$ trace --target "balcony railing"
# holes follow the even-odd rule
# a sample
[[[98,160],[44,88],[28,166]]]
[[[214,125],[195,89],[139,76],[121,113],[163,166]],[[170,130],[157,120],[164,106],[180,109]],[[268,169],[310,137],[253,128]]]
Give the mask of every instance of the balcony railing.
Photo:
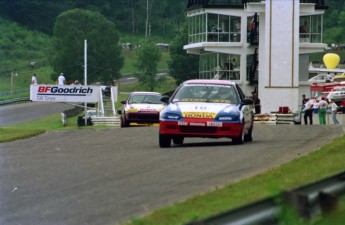
[[[264,0],[189,0],[188,3],[187,7],[188,9],[199,8],[243,8],[245,4],[249,3],[266,1]],[[316,9],[326,9],[328,8],[325,4],[324,0],[300,0],[300,3],[314,3]]]

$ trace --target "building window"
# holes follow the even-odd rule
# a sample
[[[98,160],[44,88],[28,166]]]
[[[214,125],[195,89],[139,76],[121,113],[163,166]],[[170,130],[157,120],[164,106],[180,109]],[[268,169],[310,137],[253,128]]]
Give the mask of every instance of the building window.
[[[193,43],[206,42],[241,42],[241,18],[239,17],[218,14],[208,13],[203,13],[187,18],[188,30],[188,38],[189,44]]]
[[[200,55],[199,70],[199,79],[213,79],[234,80],[240,80],[240,55],[234,55],[222,53],[205,53]]]
[[[322,15],[313,15],[309,16],[301,16],[300,19],[300,25],[299,29],[300,35],[300,42],[318,43],[322,43],[322,22],[323,18]]]

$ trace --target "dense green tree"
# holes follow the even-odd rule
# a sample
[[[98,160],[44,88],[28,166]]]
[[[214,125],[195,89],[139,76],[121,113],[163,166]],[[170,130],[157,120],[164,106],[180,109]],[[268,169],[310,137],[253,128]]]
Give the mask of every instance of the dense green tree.
[[[157,67],[160,60],[162,54],[161,51],[154,43],[150,42],[145,42],[138,52],[138,55],[137,66],[140,71],[143,71],[143,74],[138,75],[139,81],[140,83],[146,87],[148,91],[153,91],[156,86],[157,86],[158,82],[161,82],[160,78],[157,78]]]
[[[345,3],[344,1],[334,0],[325,0],[325,4],[326,4],[328,8],[325,12],[324,19],[324,23],[323,30],[324,28],[323,37],[323,42],[329,44],[333,43],[338,44],[340,44],[345,43],[345,20],[344,18],[345,14],[343,10],[345,9]]]
[[[182,29],[180,34],[174,39],[170,45],[170,56],[171,60],[168,63],[170,71],[170,75],[176,80],[176,84],[179,84],[188,79],[193,79],[198,77],[199,65],[199,57],[196,55],[187,54],[185,50],[183,50],[183,46],[188,44],[188,35],[187,24],[185,24]]]
[[[84,40],[87,40],[87,57],[88,83],[99,81],[106,82],[121,77],[119,72],[125,62],[121,54],[121,46],[119,46],[119,37],[114,24],[98,13],[86,10],[74,9],[63,13],[58,16],[54,28],[54,52],[51,56],[51,63],[56,73],[51,76],[55,80],[60,72],[64,72],[67,80],[83,80],[84,74]]]
[[[0,0],[0,16],[6,17],[32,29],[42,31],[46,33],[51,34],[57,16],[61,13],[67,10],[71,10],[75,8],[89,10],[95,12],[99,12],[112,22],[116,23],[117,28],[120,32],[127,33],[133,33],[141,35],[145,35],[146,28],[147,8],[147,3],[149,3],[149,22],[148,26],[150,34],[169,35],[174,35],[174,30],[184,18],[184,10],[187,4],[186,0],[101,0],[97,1],[93,0],[61,0],[57,1],[27,0]]]

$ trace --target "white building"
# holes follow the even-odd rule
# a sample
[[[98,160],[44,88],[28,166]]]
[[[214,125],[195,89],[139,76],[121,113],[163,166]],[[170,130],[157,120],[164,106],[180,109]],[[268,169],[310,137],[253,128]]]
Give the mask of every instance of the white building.
[[[300,105],[302,94],[309,95],[308,79],[309,53],[323,52],[327,45],[322,43],[323,11],[328,8],[324,5],[324,0],[199,0],[189,0],[187,10],[188,33],[189,43],[183,47],[188,53],[199,55],[199,78],[212,79],[228,79],[235,80],[249,97],[253,91],[257,92],[262,104],[262,113],[267,113],[278,110],[282,106],[287,106],[292,110],[296,110]]]

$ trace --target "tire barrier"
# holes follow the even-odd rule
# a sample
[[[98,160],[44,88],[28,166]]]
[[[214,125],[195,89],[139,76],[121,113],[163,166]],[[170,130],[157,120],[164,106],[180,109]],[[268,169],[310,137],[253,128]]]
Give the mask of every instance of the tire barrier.
[[[295,115],[290,113],[289,114],[277,113],[273,113],[271,114],[255,114],[254,117],[254,123],[257,124],[274,124],[272,125],[281,124],[295,124],[294,117],[295,119]]]
[[[81,107],[75,106],[74,108],[65,110],[61,113],[61,118],[63,126],[66,126],[67,124],[67,118],[75,116],[81,113],[84,109],[85,108]],[[81,124],[81,122],[79,122],[79,118],[80,116],[78,118],[78,125],[79,127],[79,123]],[[85,121],[83,121],[83,122],[85,126]]]
[[[10,104],[12,103],[24,101],[28,101],[30,100],[29,97],[25,97],[21,98],[17,98],[6,100],[4,100],[0,101],[0,105]]]

